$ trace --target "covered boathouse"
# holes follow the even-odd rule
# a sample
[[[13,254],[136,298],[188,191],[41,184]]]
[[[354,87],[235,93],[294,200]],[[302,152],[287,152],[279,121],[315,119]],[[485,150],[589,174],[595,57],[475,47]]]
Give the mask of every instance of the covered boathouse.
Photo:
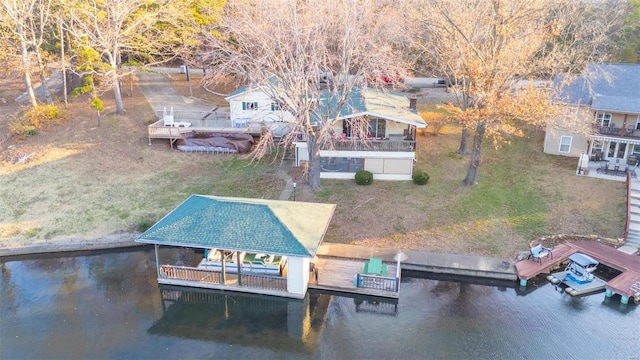
[[[314,257],[323,239],[335,209],[335,205],[301,202],[197,195],[192,195],[137,238],[136,242],[154,244],[158,281],[162,284],[215,289],[297,298],[304,298],[308,288],[310,260]],[[204,249],[205,259],[197,264],[180,265],[176,264],[160,264],[158,250],[160,246],[199,249]],[[268,258],[286,259],[278,272],[255,271],[248,259],[254,262],[258,255]],[[220,266],[202,266],[210,252],[218,252],[225,255],[219,257]],[[233,255],[229,259],[226,254]]]

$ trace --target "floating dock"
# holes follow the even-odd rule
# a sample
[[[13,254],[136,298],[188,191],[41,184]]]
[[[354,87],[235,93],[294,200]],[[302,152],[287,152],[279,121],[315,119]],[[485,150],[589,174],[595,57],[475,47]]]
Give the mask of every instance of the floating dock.
[[[550,273],[552,270],[560,268],[561,264],[566,262],[571,255],[579,252],[587,255],[597,260],[603,265],[610,267],[621,272],[621,274],[612,279],[605,284],[606,297],[610,297],[618,293],[621,297],[621,303],[627,304],[632,297],[636,303],[640,302],[640,257],[632,255],[595,241],[574,241],[555,246],[552,250],[552,255],[547,258],[542,258],[540,262],[528,260],[522,260],[516,263],[515,266],[522,286],[526,286],[527,281],[543,273]]]
[[[571,273],[568,271],[563,271],[550,274],[547,278],[553,285],[565,284],[566,286],[564,290],[567,293],[573,296],[578,296],[590,294],[605,291],[606,283],[605,281],[596,277],[590,282],[583,283],[575,282],[568,275]]]

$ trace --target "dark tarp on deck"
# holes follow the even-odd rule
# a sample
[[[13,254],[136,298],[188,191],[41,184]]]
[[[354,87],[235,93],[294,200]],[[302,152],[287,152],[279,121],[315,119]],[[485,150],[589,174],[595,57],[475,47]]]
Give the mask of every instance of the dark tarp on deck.
[[[244,153],[248,153],[251,149],[254,143],[253,136],[249,134],[237,133],[205,133],[193,131],[188,133],[183,134],[182,138],[177,141],[178,149],[185,151],[215,151],[219,149],[227,149],[234,150],[231,152]]]

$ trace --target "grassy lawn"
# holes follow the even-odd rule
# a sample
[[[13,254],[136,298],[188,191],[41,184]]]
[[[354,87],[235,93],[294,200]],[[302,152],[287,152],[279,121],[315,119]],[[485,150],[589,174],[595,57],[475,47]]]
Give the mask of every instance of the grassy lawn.
[[[486,141],[478,185],[470,188],[461,186],[468,166],[468,158],[456,154],[461,130],[452,126],[443,126],[436,136],[428,132],[418,137],[416,169],[425,171],[431,176],[427,186],[418,186],[410,182],[375,181],[371,186],[358,186],[352,181],[323,180],[321,189],[312,193],[304,184],[304,179],[296,177],[298,184],[297,200],[336,203],[337,209],[325,239],[329,242],[422,249],[438,252],[489,255],[511,257],[538,237],[553,234],[595,234],[606,237],[622,237],[624,223],[625,187],[623,183],[575,176],[576,159],[542,154],[542,132],[531,131],[528,138],[515,138],[498,150]],[[136,232],[155,222],[193,193],[277,199],[286,183],[276,175],[279,163],[266,160],[257,164],[233,155],[192,154],[171,150],[166,141],[156,140],[149,147],[145,127],[153,120],[153,113],[138,89],[134,87],[133,96],[125,98],[126,116],[114,116],[111,100],[105,95],[106,110],[99,128],[86,98],[73,99],[68,109],[73,115],[69,122],[40,131],[37,136],[10,139],[4,143],[0,166],[0,247],[37,243],[76,240],[94,240],[121,233],[134,237]],[[24,155],[29,155],[28,161],[18,162]]]
[[[530,242],[539,237],[555,234],[595,234],[606,237],[621,237],[624,229],[624,209],[625,188],[623,183],[575,176],[576,159],[542,154],[543,133],[531,132],[528,138],[515,138],[498,150],[489,143],[485,144],[478,186],[469,188],[461,186],[468,167],[468,159],[455,153],[459,144],[459,129],[449,126],[443,128],[439,136],[426,135],[419,137],[416,169],[425,171],[431,176],[427,186],[417,186],[411,183],[374,181],[371,186],[358,186],[349,181],[323,181],[323,189],[314,194],[309,194],[304,200],[333,202],[339,205],[326,241],[396,247],[419,248],[442,252],[491,255],[508,257],[528,248]]]

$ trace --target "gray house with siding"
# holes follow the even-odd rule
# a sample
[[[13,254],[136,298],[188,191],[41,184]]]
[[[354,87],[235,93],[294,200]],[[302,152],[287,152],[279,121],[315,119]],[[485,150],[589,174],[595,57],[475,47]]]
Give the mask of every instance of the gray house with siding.
[[[555,124],[550,124],[547,128],[544,143],[544,153],[576,157],[584,153],[588,161],[614,161],[624,164],[634,164],[640,160],[640,65],[632,64],[591,64],[587,67],[586,75],[578,78],[567,85],[560,86],[564,78],[558,77],[554,83],[555,92],[554,100],[568,105],[567,116],[563,119],[558,119]]]

